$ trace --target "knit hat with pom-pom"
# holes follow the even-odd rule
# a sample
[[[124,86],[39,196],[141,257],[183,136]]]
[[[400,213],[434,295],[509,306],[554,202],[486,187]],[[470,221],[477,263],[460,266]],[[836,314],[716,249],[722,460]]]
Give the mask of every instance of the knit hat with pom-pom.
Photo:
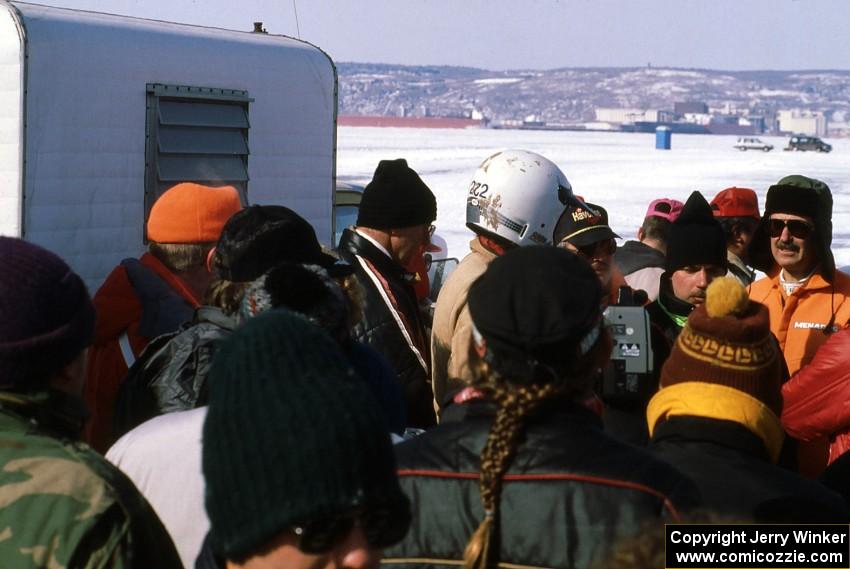
[[[781,415],[782,403],[781,391],[782,361],[776,341],[770,332],[769,313],[765,306],[749,299],[746,290],[736,279],[727,277],[714,280],[707,289],[706,301],[691,313],[662,369],[660,383],[661,388],[684,382],[698,382],[724,385],[745,393],[764,403],[777,417]]]

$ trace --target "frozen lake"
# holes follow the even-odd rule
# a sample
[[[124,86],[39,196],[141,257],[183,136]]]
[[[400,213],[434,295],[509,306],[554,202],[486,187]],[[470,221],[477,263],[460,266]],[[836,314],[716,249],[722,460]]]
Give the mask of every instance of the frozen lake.
[[[433,190],[438,200],[437,232],[446,239],[450,256],[464,257],[472,234],[465,226],[465,203],[469,182],[479,162],[498,149],[520,148],[540,153],[560,165],[577,194],[608,209],[612,228],[625,239],[634,239],[649,201],[659,197],[670,197],[685,201],[692,190],[700,190],[709,201],[718,191],[730,186],[751,187],[757,192],[762,210],[767,188],[787,174],[801,174],[821,179],[830,186],[834,199],[833,248],[837,265],[850,265],[850,139],[828,139],[834,150],[829,154],[810,152],[782,152],[788,137],[760,137],[776,146],[772,152],[750,151],[742,152],[732,148],[737,136],[674,134],[670,151],[655,150],[655,134],[558,131],[473,130],[349,127],[338,127],[337,177],[341,180],[366,183],[370,179],[379,160],[404,157]]]

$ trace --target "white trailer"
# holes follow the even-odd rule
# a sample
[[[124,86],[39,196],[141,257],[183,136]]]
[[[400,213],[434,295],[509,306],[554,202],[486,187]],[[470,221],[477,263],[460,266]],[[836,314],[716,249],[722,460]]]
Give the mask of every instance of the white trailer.
[[[283,204],[299,212],[313,224],[322,242],[332,243],[332,210],[336,152],[337,71],[330,57],[312,44],[283,36],[200,27],[0,0],[0,234],[22,237],[60,254],[86,281],[93,292],[108,272],[123,258],[138,256],[145,248],[144,223],[151,204],[164,189],[179,181],[235,184],[248,203]]]

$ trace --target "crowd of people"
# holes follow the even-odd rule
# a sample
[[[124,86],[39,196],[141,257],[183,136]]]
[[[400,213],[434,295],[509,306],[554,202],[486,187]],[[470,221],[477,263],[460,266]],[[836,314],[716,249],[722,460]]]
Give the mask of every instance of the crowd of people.
[[[262,569],[324,567],[587,567],[624,566],[620,550],[668,522],[715,519],[746,523],[850,523],[850,276],[836,269],[832,253],[832,194],[825,182],[800,175],[785,176],[768,188],[762,213],[755,190],[732,186],[708,197],[695,190],[684,202],[666,196],[651,201],[634,239],[621,244],[609,224],[604,196],[579,196],[557,164],[532,151],[507,149],[487,157],[474,173],[465,198],[471,249],[442,287],[434,307],[425,306],[414,290],[437,220],[437,200],[428,185],[404,159],[382,160],[363,193],[356,224],[344,230],[336,251],[322,247],[309,221],[282,205],[244,205],[234,187],[181,182],[158,197],[146,223],[147,253],[116,266],[93,296],[66,262],[38,245],[0,236],[0,558],[4,567],[175,567]],[[650,334],[625,345],[606,315],[625,306],[645,317]],[[614,360],[652,353],[646,373],[629,373]],[[611,373],[629,387],[615,395],[601,387]]]

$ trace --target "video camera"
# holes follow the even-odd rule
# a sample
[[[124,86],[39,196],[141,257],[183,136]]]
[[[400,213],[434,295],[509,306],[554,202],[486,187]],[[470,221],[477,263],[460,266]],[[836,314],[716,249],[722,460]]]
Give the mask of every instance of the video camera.
[[[643,306],[613,305],[605,310],[604,317],[614,343],[610,362],[603,370],[597,384],[597,393],[607,402],[636,403],[648,396],[652,382],[653,362],[653,354],[650,340],[650,318]]]

